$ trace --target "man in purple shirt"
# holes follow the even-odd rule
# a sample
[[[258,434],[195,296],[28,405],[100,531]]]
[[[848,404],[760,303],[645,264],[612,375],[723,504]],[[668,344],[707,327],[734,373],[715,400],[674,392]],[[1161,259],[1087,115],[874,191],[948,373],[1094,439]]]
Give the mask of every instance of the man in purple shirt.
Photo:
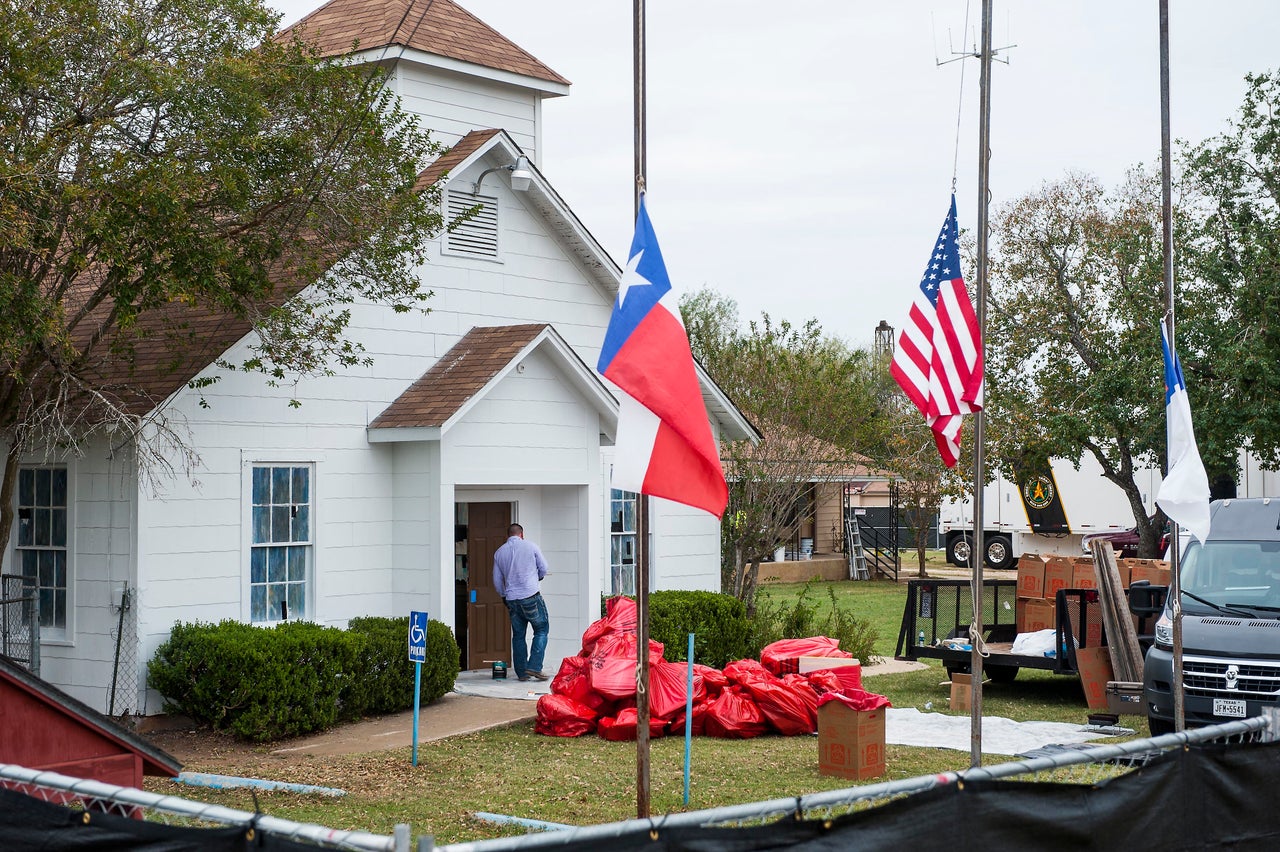
[[[495,589],[503,597],[509,613],[512,632],[512,663],[519,681],[537,680],[544,681],[549,678],[542,670],[549,632],[549,614],[539,591],[539,583],[547,574],[547,564],[537,545],[524,539],[523,526],[514,522],[508,529],[509,539],[494,552],[493,578]],[[526,634],[529,626],[533,627],[532,647],[526,648]]]

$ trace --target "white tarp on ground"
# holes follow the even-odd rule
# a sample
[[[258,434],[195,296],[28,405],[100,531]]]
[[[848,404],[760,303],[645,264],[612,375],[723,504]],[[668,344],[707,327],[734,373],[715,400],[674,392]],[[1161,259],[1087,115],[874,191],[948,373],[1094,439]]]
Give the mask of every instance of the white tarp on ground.
[[[1017,755],[1051,744],[1080,743],[1104,738],[1110,735],[1075,724],[1037,721],[1018,722],[1002,717],[983,717],[981,749],[983,753]],[[886,713],[886,743],[891,744],[955,749],[967,752],[971,750],[971,719],[967,716],[955,716],[938,713],[923,713],[914,708],[889,708]]]

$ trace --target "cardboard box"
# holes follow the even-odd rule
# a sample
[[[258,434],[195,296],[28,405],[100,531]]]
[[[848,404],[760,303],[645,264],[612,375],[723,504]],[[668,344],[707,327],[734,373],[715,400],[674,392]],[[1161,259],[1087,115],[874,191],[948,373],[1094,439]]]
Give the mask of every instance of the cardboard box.
[[[869,711],[856,711],[839,701],[829,701],[818,708],[819,773],[860,780],[879,777],[885,774],[885,708]]]
[[[1026,601],[1023,632],[1029,633],[1047,629],[1052,629],[1056,627],[1055,614],[1056,610],[1054,601],[1040,599]]]
[[[1126,682],[1108,681],[1105,688],[1109,712],[1118,715],[1129,715],[1146,716],[1143,701],[1143,682]]]
[[[1081,589],[1097,589],[1098,585],[1095,566],[1092,559],[1082,557],[1073,560],[1073,573],[1070,588]]]
[[[1050,600],[1055,599],[1058,591],[1071,587],[1074,575],[1075,565],[1070,558],[1054,556],[1049,558],[1046,564],[1044,574],[1043,597]]]
[[[1032,599],[1045,597],[1045,574],[1046,562],[1045,558],[1037,554],[1024,554],[1018,559],[1017,597]]]
[[[1171,570],[1169,562],[1158,560],[1147,560],[1131,560],[1131,569],[1130,584],[1142,580],[1146,580],[1152,585],[1169,585],[1171,581]]]
[[[967,711],[971,708],[972,688],[972,674],[956,672],[951,678],[949,706],[952,711]]]
[[[1116,562],[1117,569],[1120,576],[1122,588],[1127,588],[1131,582],[1131,576],[1132,564],[1139,560],[1127,559],[1118,559]]]
[[[1025,628],[1026,620],[1026,607],[1029,599],[1017,598],[1015,602],[1015,629],[1016,633],[1021,633],[1026,632]]]
[[[1068,606],[1068,617],[1070,621],[1073,635],[1078,645],[1090,647],[1100,645],[1102,641],[1103,629],[1101,605],[1099,601],[1081,601],[1079,607]]]
[[[1109,705],[1106,693],[1106,684],[1113,679],[1113,674],[1109,649],[1105,646],[1077,648],[1075,653],[1080,677],[1088,708],[1098,710],[1107,709]]]

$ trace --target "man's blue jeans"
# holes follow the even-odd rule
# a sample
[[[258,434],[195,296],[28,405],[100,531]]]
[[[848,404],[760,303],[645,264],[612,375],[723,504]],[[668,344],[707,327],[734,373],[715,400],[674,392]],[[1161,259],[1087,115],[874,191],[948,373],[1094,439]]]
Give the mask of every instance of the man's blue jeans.
[[[549,616],[544,600],[539,593],[528,598],[505,601],[510,617],[512,633],[512,664],[518,678],[526,678],[529,671],[542,671],[549,632]],[[532,647],[526,648],[526,635],[528,626],[533,628]]]

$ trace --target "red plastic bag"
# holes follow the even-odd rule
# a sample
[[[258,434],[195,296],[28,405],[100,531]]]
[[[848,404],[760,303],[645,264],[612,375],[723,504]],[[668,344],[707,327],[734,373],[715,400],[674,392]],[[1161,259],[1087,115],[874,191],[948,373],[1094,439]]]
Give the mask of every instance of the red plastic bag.
[[[714,737],[747,739],[766,733],[768,726],[762,711],[749,696],[741,692],[735,687],[724,691],[708,708],[705,721],[706,734]]]
[[[754,660],[747,659],[731,662],[724,668],[724,674],[730,683],[743,684],[748,682],[765,681],[770,681],[775,679],[773,674],[768,671],[762,664]]]
[[[537,703],[535,729],[537,733],[550,736],[574,737],[593,732],[596,728],[596,711],[566,696],[549,694],[540,697]]]
[[[589,676],[591,688],[607,699],[620,699],[636,693],[636,663],[637,637],[633,634],[614,632],[598,640],[590,658]],[[663,645],[650,639],[649,648],[650,667],[662,660]]]
[[[668,717],[686,707],[688,692],[688,672],[687,663],[671,663],[661,660],[650,667],[650,705],[651,713],[656,716]],[[695,673],[694,682],[694,702],[698,702],[698,687],[702,684]]]
[[[563,659],[558,672],[551,682],[551,694],[564,695],[598,712],[605,703],[605,698],[591,688],[589,674],[589,659],[574,656]]]
[[[620,595],[606,600],[606,616],[591,624],[584,633],[582,639],[582,649],[578,656],[589,657],[600,638],[614,632],[635,632],[637,620],[636,602]]]
[[[840,692],[844,687],[839,678],[835,673],[836,669],[824,669],[807,673],[806,675],[798,675],[806,678],[810,684],[820,696],[830,692]]]
[[[693,709],[692,723],[690,732],[692,736],[701,736],[706,734],[706,717],[711,701],[695,701]],[[686,719],[685,709],[682,709],[673,715],[667,729],[668,736],[685,736]]]
[[[598,724],[597,730],[602,738],[612,741],[620,741],[635,740],[638,721],[638,716],[636,708],[628,708],[619,712],[618,716],[612,718],[608,717],[601,719]],[[650,738],[658,738],[664,736],[670,720],[651,716],[649,722]]]
[[[793,736],[813,733],[816,729],[816,715],[818,696],[806,682],[801,685],[776,680],[771,682],[759,681],[747,684],[743,687],[751,696],[772,728],[784,736]]]
[[[798,664],[800,656],[809,656],[851,658],[853,654],[839,650],[838,640],[822,636],[797,639],[784,639],[770,644],[761,650],[761,663],[772,673],[778,675],[798,672]]]
[[[711,698],[718,696],[721,691],[728,686],[728,680],[721,670],[694,662],[695,679],[701,677],[707,696]]]
[[[891,706],[890,701],[884,696],[868,692],[861,689],[852,689],[842,692],[830,692],[821,696],[818,701],[819,707],[831,701],[839,701],[855,711],[868,711]]]

